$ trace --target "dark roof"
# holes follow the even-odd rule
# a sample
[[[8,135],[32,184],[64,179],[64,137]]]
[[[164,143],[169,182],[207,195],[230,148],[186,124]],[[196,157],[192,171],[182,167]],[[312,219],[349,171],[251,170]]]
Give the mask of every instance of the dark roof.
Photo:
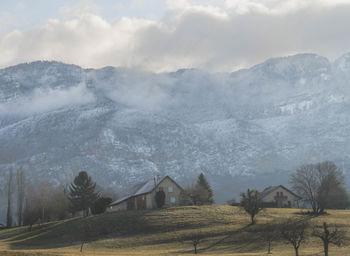
[[[166,176],[162,178],[157,180],[154,178],[142,183],[140,183],[134,186],[133,191],[133,192],[127,195],[126,195],[119,199],[113,202],[108,206],[111,206],[116,205],[132,197],[133,197],[146,194],[153,192],[153,191],[161,182],[167,178],[168,178],[182,190],[183,190],[181,186],[180,186],[172,179],[168,176]]]
[[[260,194],[261,198],[263,198],[275,190],[280,187],[287,191],[299,199],[301,199],[301,197],[296,194],[282,185],[277,185],[279,186],[270,186],[264,189]]]

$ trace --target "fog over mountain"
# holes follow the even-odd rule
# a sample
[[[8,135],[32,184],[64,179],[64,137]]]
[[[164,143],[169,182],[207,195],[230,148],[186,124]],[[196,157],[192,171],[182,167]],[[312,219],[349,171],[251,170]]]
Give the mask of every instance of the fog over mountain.
[[[200,172],[204,172],[213,186],[216,202],[224,202],[248,187],[262,188],[269,185],[288,184],[289,173],[302,164],[328,160],[334,161],[348,176],[350,162],[350,54],[346,54],[333,62],[323,57],[312,54],[300,54],[294,56],[270,59],[251,68],[231,73],[210,73],[195,69],[180,70],[176,72],[155,74],[133,69],[107,67],[100,69],[83,69],[78,66],[54,62],[36,62],[0,69],[0,170],[1,198],[5,200],[8,169],[22,167],[31,181],[46,180],[67,185],[80,170],[86,170],[98,184],[116,189],[121,195],[129,185],[152,177],[157,174],[169,175],[183,185],[192,182]],[[5,216],[6,207],[2,207],[0,215]]]

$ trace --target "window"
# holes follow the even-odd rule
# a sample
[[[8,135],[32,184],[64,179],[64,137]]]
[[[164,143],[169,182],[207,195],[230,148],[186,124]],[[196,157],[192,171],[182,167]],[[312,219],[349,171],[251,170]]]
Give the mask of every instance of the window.
[[[173,187],[171,186],[168,187],[168,192],[173,192]]]
[[[176,202],[176,198],[173,196],[171,196],[170,199],[170,203],[175,203]]]

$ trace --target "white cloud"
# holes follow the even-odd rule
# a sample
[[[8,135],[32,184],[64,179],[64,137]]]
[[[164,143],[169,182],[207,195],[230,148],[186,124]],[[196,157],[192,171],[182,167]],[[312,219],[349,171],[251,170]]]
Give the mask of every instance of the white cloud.
[[[31,94],[27,96],[23,97],[17,97],[12,101],[5,103],[0,103],[0,115],[25,115],[45,112],[63,107],[74,105],[79,105],[89,103],[95,100],[93,94],[87,91],[85,84],[81,84],[76,86],[65,89],[37,89]]]
[[[163,18],[159,21],[126,17],[113,21],[108,21],[97,14],[98,10],[89,1],[70,9],[63,9],[66,18],[50,20],[38,27],[28,31],[14,31],[0,36],[1,67],[36,60],[56,60],[69,63],[73,63],[86,67],[120,66],[125,67],[135,67],[160,72],[194,67],[217,71],[230,71],[242,67],[250,66],[271,57],[292,54],[300,52],[313,52],[330,58],[334,58],[350,50],[350,36],[347,25],[350,21],[350,2],[342,0],[287,0],[283,1],[273,0],[237,0],[207,1],[203,3],[184,0],[180,1],[167,1],[167,10]]]

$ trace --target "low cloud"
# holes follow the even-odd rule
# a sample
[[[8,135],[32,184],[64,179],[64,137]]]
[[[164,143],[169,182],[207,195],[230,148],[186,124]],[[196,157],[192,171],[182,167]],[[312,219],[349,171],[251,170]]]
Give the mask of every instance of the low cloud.
[[[230,71],[253,65],[268,58],[304,52],[316,53],[333,59],[350,50],[350,35],[348,31],[350,5],[349,1],[339,0],[328,1],[324,0],[288,0],[284,1],[270,0],[255,1],[247,0],[227,0],[225,1],[210,1],[206,4],[195,4],[190,1],[168,1],[165,16],[159,20],[139,19],[128,17],[121,18],[115,21],[108,21],[96,14],[95,9],[84,5],[78,6],[73,10],[65,10],[69,15],[62,19],[52,19],[38,27],[27,31],[16,30],[0,36],[1,67],[37,60],[55,60],[87,67],[98,68],[108,66],[139,68],[156,72],[174,71],[181,68],[200,68],[212,71]]]
[[[88,92],[84,83],[76,86],[65,89],[36,89],[30,95],[16,98],[9,102],[5,103],[0,103],[0,115],[4,116],[9,115],[18,115],[23,116],[31,114],[46,112],[52,110],[58,109],[63,107],[86,104],[94,101],[94,97],[92,93]]]

